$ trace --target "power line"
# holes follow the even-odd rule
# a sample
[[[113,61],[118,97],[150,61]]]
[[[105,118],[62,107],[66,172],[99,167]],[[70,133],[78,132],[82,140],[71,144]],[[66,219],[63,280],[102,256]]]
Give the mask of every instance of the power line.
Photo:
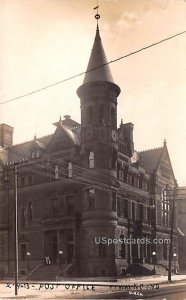
[[[122,56],[109,62],[103,64],[91,69],[86,71],[72,76],[54,83],[38,89],[32,91],[25,94],[21,95],[17,97],[11,98],[11,99],[0,102],[1,105],[7,103],[15,101],[20,99],[31,95],[42,91],[55,86],[61,84],[65,82],[81,76],[105,66],[118,61],[122,59],[126,58],[133,55],[148,49],[160,44],[164,42],[186,33],[186,30],[181,32],[163,39],[159,41],[149,45],[141,48],[137,50]]]

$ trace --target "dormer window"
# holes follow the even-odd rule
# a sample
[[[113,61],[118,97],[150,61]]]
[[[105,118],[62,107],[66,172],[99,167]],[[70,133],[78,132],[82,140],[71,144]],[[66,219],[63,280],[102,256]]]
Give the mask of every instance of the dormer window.
[[[34,159],[35,159],[36,155],[35,156],[35,151],[32,151],[31,154],[31,158]]]
[[[40,151],[38,149],[36,152],[36,158],[39,158],[40,156]]]

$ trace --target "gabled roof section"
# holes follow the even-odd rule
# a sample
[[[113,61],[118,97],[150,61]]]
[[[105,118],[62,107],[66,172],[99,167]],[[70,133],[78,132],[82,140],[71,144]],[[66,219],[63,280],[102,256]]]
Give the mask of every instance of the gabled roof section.
[[[157,170],[158,167],[162,156],[163,154],[163,147],[158,147],[160,148],[151,149],[139,152],[139,154],[141,158],[144,163],[144,166],[147,172],[150,173],[151,173]]]
[[[166,140],[164,140],[164,142],[163,147],[152,149],[145,151],[139,152],[141,158],[144,163],[144,166],[147,172],[150,173],[156,172],[160,178],[161,177],[162,177],[172,182],[173,183],[175,182],[175,178],[174,174],[169,155],[166,143]]]
[[[72,145],[80,145],[80,135],[78,131],[73,128],[68,127],[59,122],[55,131],[53,135],[47,148],[47,150],[54,148],[54,143],[59,142],[61,143],[61,147],[63,147],[63,142],[65,143],[67,142],[71,144]]]
[[[89,82],[100,81],[105,81],[114,83],[114,82],[106,56],[101,40],[99,32],[99,27],[97,26],[96,34],[93,46],[88,65],[87,70],[85,71],[89,72],[85,74],[84,80],[83,82],[84,84]],[[99,68],[98,69],[99,66],[103,66]]]

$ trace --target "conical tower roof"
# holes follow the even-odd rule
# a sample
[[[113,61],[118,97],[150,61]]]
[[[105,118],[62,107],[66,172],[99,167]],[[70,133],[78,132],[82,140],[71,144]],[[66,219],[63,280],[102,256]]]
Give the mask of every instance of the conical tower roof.
[[[114,82],[106,56],[101,40],[99,32],[99,27],[97,26],[96,34],[92,50],[89,61],[88,66],[86,71],[91,71],[87,73],[86,72],[83,83],[93,82],[98,81],[105,81],[114,83]]]

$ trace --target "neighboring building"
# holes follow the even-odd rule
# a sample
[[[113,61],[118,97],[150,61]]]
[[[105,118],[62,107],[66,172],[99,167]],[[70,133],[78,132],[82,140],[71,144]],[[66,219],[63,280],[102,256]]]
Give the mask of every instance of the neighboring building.
[[[185,258],[186,252],[186,186],[184,187],[180,187],[178,193],[177,206],[178,220],[178,224],[180,231],[180,233],[178,245],[179,263],[180,271],[186,271],[186,262]]]
[[[155,263],[167,266],[168,262],[168,246],[164,244],[147,244],[141,245],[113,244],[109,246],[98,242],[100,236],[115,239],[131,238],[168,239],[170,232],[170,215],[172,200],[171,194],[175,184],[175,179],[165,141],[161,148],[138,152],[134,150],[133,133],[133,123],[121,124],[117,129],[117,98],[120,93],[120,88],[114,83],[102,44],[98,26],[87,70],[95,69],[86,73],[83,83],[77,91],[81,104],[81,125],[74,121],[68,116],[58,122],[54,123],[56,129],[53,134],[17,145],[12,145],[13,128],[5,124],[0,124],[0,166],[1,172],[0,201],[0,250],[1,274],[12,274],[14,270],[15,219],[14,182],[14,160],[18,174],[18,216],[19,248],[19,273],[23,274],[35,269],[49,268],[57,273],[59,262],[64,276],[113,276],[123,273],[129,264],[136,262],[147,265]],[[175,224],[173,241],[176,252],[178,245],[178,231]],[[49,256],[52,265],[44,266],[44,261],[48,261]],[[152,250],[158,253],[152,261]],[[28,270],[27,252],[30,253]],[[95,67],[105,64],[100,68]]]

